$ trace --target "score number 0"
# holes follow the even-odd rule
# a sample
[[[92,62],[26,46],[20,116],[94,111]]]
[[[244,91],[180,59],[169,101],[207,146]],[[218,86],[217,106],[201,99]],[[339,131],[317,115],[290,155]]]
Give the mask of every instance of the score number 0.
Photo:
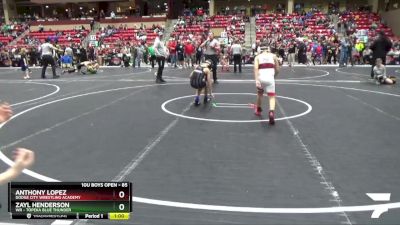
[[[119,198],[123,199],[125,196],[125,195],[124,191],[120,191],[118,195],[119,197]],[[119,204],[119,210],[122,211],[125,209],[125,205],[123,204]]]

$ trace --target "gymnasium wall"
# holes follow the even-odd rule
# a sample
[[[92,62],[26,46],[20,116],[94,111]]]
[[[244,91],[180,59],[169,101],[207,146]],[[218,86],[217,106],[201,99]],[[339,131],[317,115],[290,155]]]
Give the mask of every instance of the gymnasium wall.
[[[104,19],[100,20],[100,24],[104,27],[105,26],[112,25],[116,27],[119,27],[120,25],[125,26],[123,25],[127,24],[128,28],[134,28],[134,26],[139,27],[140,27],[142,23],[144,25],[148,28],[151,28],[153,24],[160,25],[164,25],[165,27],[166,19],[165,17],[158,18],[156,17],[151,17],[149,18],[138,18],[118,19]]]
[[[380,0],[379,3],[379,12],[383,13],[384,12],[391,11],[395,10],[400,9],[400,0],[389,0],[386,4],[385,0]],[[397,3],[397,7],[396,9],[396,5]]]
[[[228,6],[231,10],[236,6],[243,6],[247,7],[258,6],[263,6],[268,5],[268,10],[274,10],[278,4],[283,4],[287,8],[288,0],[276,0],[272,1],[258,0],[245,1],[241,0],[215,0],[215,11],[217,12],[221,10],[221,8],[225,8]],[[294,6],[297,3],[304,3],[304,7],[305,11],[309,11],[312,7],[316,6],[318,8],[322,9],[323,12],[328,12],[328,7],[329,1],[319,0],[310,0],[304,1],[298,0],[294,0]],[[334,0],[339,3],[340,10],[344,11],[347,7],[353,9],[358,9],[359,6],[367,5],[369,1],[363,0]],[[400,0],[396,0],[396,1],[400,1]]]
[[[382,12],[381,10],[381,17],[386,21],[388,26],[392,28],[393,32],[396,36],[400,36],[400,21],[399,17],[400,13],[400,9],[395,9],[397,10],[391,10],[386,12]]]
[[[70,30],[75,28],[76,27],[81,26],[83,25],[88,31],[90,28],[90,21],[72,20],[68,20],[64,21],[52,21],[32,22],[30,25],[30,30],[33,31],[38,31],[39,29],[39,25],[43,25],[45,31],[49,31],[50,29],[54,31],[57,30]]]
[[[241,0],[214,0],[215,2],[215,12],[217,12],[221,10],[221,8],[224,8],[229,7],[231,10],[235,8],[233,7],[238,7],[245,6],[246,8],[256,6],[263,6],[267,5],[269,9],[273,9],[275,8],[277,4],[282,4],[286,6],[287,8],[287,0],[276,0],[272,1],[258,0],[245,1]]]

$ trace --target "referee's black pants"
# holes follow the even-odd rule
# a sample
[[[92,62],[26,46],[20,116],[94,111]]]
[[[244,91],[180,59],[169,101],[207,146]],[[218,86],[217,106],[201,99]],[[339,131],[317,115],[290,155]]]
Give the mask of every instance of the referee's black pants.
[[[156,59],[158,64],[157,79],[158,80],[163,80],[162,76],[163,74],[164,67],[166,58],[162,56],[157,56]]]
[[[243,72],[242,71],[242,58],[241,54],[235,54],[233,55],[234,63],[234,72],[238,71],[237,70],[237,64],[239,68],[239,73]]]
[[[50,64],[52,68],[53,77],[56,77],[56,67],[54,59],[51,55],[43,55],[42,58],[42,64],[43,68],[42,69],[41,78],[46,78],[45,74],[48,64]]]
[[[214,55],[205,55],[205,60],[209,59],[212,60],[213,64],[213,68],[212,66],[213,72],[213,79],[215,83],[217,80],[217,69],[218,59],[217,55],[213,54]]]

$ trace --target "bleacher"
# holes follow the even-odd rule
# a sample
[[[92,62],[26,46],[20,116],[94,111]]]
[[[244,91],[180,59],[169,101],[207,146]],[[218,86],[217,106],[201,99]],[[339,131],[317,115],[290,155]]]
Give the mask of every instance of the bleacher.
[[[309,35],[327,36],[331,35],[331,31],[326,26],[322,25],[317,25],[317,21],[321,18],[326,17],[326,15],[322,13],[316,13],[310,18],[304,20],[302,24],[300,21],[300,16],[295,13],[289,15],[275,14],[271,14],[262,14],[258,15],[258,19],[256,21],[256,26],[260,26],[266,28],[256,32],[256,39],[259,40],[264,37],[270,32],[274,30],[274,28],[280,32],[284,32],[284,34],[284,38],[296,38],[296,34],[293,32],[285,32],[284,31],[283,28],[289,26],[296,30],[302,30],[306,24],[310,32]],[[296,22],[293,22],[294,18]]]
[[[2,32],[0,35],[0,42],[4,44],[2,45],[7,45],[14,40],[14,37],[11,36],[11,33],[16,32],[18,36],[22,33],[24,32],[24,26],[21,24],[14,24],[10,25],[10,31],[9,29],[7,34],[6,34]],[[4,24],[0,24],[1,27],[4,27]]]
[[[21,38],[17,43],[17,46],[21,48],[23,47],[27,48],[30,44],[25,42],[25,37],[29,37],[29,39],[33,40],[37,40],[41,43],[44,43],[47,38],[49,38],[53,41],[55,41],[56,40],[58,45],[62,46],[66,46],[71,44],[72,43],[78,44],[82,43],[82,40],[88,35],[90,31],[88,30],[80,31],[82,32],[75,30],[57,30],[53,31],[42,31],[44,32],[37,31],[29,32],[26,36]],[[75,36],[79,33],[83,36],[79,38]],[[68,35],[70,35],[70,39],[69,40]],[[56,35],[58,34],[62,33],[61,34],[63,35]]]
[[[199,24],[190,24],[191,17],[184,17],[186,24],[185,26],[177,25],[171,34],[172,37],[177,37],[182,36],[184,40],[188,39],[188,34],[191,34],[195,36],[200,35],[205,32],[210,30],[216,28],[224,29],[225,31],[230,30],[233,25],[232,35],[241,39],[244,39],[245,35],[244,31],[240,30],[241,25],[240,23],[241,19],[238,15],[238,20],[234,23],[232,23],[232,16],[216,15],[217,16],[210,17],[203,21]]]
[[[117,44],[124,44],[128,43],[132,44],[142,40],[139,36],[146,36],[146,44],[153,44],[155,39],[158,35],[158,30],[164,30],[166,20],[166,16],[160,16],[146,17],[144,16],[139,18],[135,17],[116,19],[100,19],[100,26],[106,30],[101,31],[101,29],[95,33],[98,39],[98,40],[102,40],[102,44],[106,45],[111,47]],[[110,36],[108,33],[108,28],[112,27],[114,31]]]
[[[7,45],[14,40],[14,38],[10,36],[6,35],[8,36],[0,35],[0,42],[4,44],[2,45]]]
[[[348,14],[343,15],[340,17],[344,20],[348,20],[352,18],[353,18],[357,25],[357,29],[353,31],[355,32],[358,30],[369,30],[369,37],[375,37],[380,31],[384,32],[386,36],[390,37],[394,37],[394,35],[392,31],[392,29],[381,23],[381,19],[380,16],[374,13],[360,12],[351,12]],[[377,26],[376,30],[371,29],[371,25],[375,22]]]
[[[103,44],[108,45],[113,45],[118,42],[121,41],[124,43],[128,42],[132,44],[133,43],[139,41],[139,36],[137,35],[141,32],[140,31],[139,29],[129,28],[125,30],[123,29],[118,29],[115,33],[108,37],[104,37]],[[144,29],[146,30],[142,30],[143,34],[147,37],[146,39],[146,43],[150,44],[154,43],[154,41],[158,35],[159,34],[155,33],[153,29]],[[98,31],[96,35],[100,40],[101,34],[102,32]]]
[[[316,12],[311,17],[301,16],[295,13],[290,15],[274,14],[262,14],[258,15],[258,19],[256,21],[256,26],[260,26],[264,28],[256,32],[256,38],[258,41],[274,30],[274,26],[283,34],[285,38],[296,38],[296,34],[293,32],[289,32],[282,29],[286,26],[291,26],[293,29],[302,31],[305,26],[307,32],[306,34],[310,36],[314,35],[321,36],[328,36],[332,35],[332,30],[325,25],[318,25],[317,23],[319,19],[324,18],[328,18],[328,15],[320,12]],[[367,30],[369,38],[375,37],[380,31],[384,31],[388,37],[394,37],[394,35],[391,28],[388,27],[381,23],[381,19],[379,15],[373,13],[361,12],[352,12],[348,14],[341,15],[340,19],[344,21],[348,21],[352,18],[356,24],[356,28],[350,31],[354,33],[360,30]],[[371,26],[374,22],[377,26],[377,29],[372,29]],[[300,16],[303,20],[303,24],[299,22]],[[296,22],[292,22],[294,18]]]

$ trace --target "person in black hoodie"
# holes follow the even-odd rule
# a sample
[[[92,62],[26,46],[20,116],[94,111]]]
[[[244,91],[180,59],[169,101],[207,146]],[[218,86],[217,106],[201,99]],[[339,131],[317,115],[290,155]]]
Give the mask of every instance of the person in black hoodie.
[[[85,48],[81,45],[80,48],[80,62],[83,62],[88,61],[87,52]]]
[[[307,53],[307,47],[303,41],[300,41],[298,47],[299,45],[298,50],[299,48],[298,53],[298,60],[299,64],[306,64],[307,62],[306,51]]]
[[[374,68],[376,63],[376,59],[381,58],[384,65],[386,64],[386,56],[392,47],[392,42],[388,39],[383,31],[379,32],[379,37],[374,41],[370,47],[370,49],[373,51],[372,54],[371,66],[372,64],[371,71],[371,76],[372,80],[374,78],[374,74],[373,69]]]
[[[176,48],[178,60],[178,63],[181,69],[185,68],[184,61],[184,47],[181,41],[179,40],[177,45]]]
[[[90,61],[94,61],[95,59],[95,50],[93,46],[90,46],[88,50],[88,58]]]

